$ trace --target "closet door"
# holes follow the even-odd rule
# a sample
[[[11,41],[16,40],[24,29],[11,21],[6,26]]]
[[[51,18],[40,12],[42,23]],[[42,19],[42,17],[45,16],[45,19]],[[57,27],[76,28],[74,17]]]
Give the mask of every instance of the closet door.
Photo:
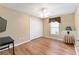
[[[43,35],[43,23],[41,19],[34,17],[30,17],[30,40],[40,37]]]

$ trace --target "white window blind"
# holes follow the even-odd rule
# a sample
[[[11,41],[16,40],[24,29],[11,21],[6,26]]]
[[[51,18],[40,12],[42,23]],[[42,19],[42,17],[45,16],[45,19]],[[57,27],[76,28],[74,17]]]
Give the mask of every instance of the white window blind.
[[[57,22],[50,22],[50,33],[53,34],[57,34],[58,36],[59,32],[59,23]]]

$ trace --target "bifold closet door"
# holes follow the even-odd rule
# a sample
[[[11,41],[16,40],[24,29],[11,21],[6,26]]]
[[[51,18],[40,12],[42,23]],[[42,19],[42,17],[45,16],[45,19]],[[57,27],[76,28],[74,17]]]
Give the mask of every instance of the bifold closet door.
[[[34,17],[30,17],[30,40],[40,37],[43,35],[43,23],[41,19]]]

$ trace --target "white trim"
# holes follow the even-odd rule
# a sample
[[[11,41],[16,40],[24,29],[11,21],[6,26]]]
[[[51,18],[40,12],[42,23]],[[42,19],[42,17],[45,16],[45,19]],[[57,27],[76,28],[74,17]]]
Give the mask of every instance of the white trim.
[[[15,46],[13,47],[15,47],[28,42],[32,40],[28,40],[21,43],[13,45]]]
[[[61,40],[62,38],[51,36],[42,36],[44,37],[52,39],[56,39],[56,40],[61,39],[59,41],[64,41],[62,40]]]
[[[15,47],[28,42],[32,40],[29,40],[18,44],[15,44],[14,47]],[[7,49],[0,50],[0,52],[8,49],[6,48]],[[8,48],[12,48],[12,46],[11,46]]]
[[[32,41],[30,40],[23,42],[15,45],[14,47],[18,46],[25,43]],[[74,45],[75,51],[77,56],[78,54],[79,56],[76,45]],[[0,52],[8,49],[6,48],[7,49],[0,50]],[[9,47],[12,48],[12,47],[13,46]],[[47,38],[49,38],[48,36]]]
[[[15,47],[28,42],[32,40],[37,39],[41,37],[42,37],[44,36],[40,36],[40,37],[32,39],[30,39],[21,43],[13,45],[15,46],[13,47]]]
[[[76,45],[74,45],[75,51],[77,56],[78,54],[79,56]]]
[[[14,47],[15,47],[28,42],[31,41],[30,39],[28,40],[18,44],[15,44]],[[0,52],[8,49],[6,48],[7,49],[0,50]],[[8,47],[11,48],[12,48],[12,46]],[[39,36],[38,38],[40,38]],[[37,39],[36,37],[35,39]],[[33,38],[32,40],[34,40]]]

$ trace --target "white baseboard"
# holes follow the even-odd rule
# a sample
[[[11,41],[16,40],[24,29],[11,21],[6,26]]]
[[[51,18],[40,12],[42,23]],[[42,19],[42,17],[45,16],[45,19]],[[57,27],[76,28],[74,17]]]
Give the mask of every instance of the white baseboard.
[[[20,45],[28,42],[31,41],[30,38],[29,40],[22,42],[18,44],[15,44],[14,47],[16,47]],[[7,49],[0,50],[0,52],[8,49],[6,48]],[[12,48],[12,46],[8,47],[11,48]],[[38,38],[40,38],[39,36]],[[35,39],[37,39],[36,37]],[[33,38],[32,40],[34,40]]]
[[[20,44],[15,44],[14,47],[15,47],[28,42],[32,40],[27,40],[27,41],[19,43]],[[74,45],[75,51],[77,56],[78,54],[79,56],[77,49],[78,48]],[[2,49],[4,50],[0,50],[0,52],[6,50],[8,49]],[[12,48],[12,46],[9,47]],[[49,38],[51,37],[46,37]],[[44,37],[44,36],[43,35],[43,37]]]
[[[32,40],[29,40],[18,44],[15,44],[14,47],[15,47],[28,42]],[[8,49],[6,48],[7,49],[0,50],[0,52]],[[8,48],[12,48],[12,46],[11,46]]]
[[[15,47],[28,42],[32,40],[28,40],[23,42],[22,42],[18,44],[15,44],[14,47]]]
[[[79,56],[79,53],[78,53],[76,45],[74,45],[75,51],[77,56],[78,54]]]
[[[60,38],[56,37],[58,38],[55,37],[43,36],[44,37],[52,39],[57,39],[55,40],[64,41],[60,39],[63,39],[61,38]]]

